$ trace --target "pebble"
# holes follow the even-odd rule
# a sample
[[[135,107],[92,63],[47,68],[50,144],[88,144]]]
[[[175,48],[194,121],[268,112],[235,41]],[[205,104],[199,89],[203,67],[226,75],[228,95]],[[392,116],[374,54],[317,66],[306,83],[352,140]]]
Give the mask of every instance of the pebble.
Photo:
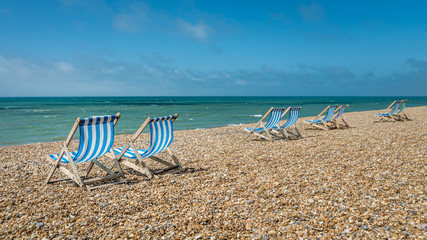
[[[327,131],[304,130],[301,118],[296,124],[304,137],[298,140],[267,142],[252,136],[245,140],[246,135],[241,129],[255,125],[228,126],[221,128],[175,131],[171,150],[184,167],[181,171],[159,175],[151,180],[143,174],[124,168],[128,183],[89,191],[75,186],[67,181],[42,186],[50,166],[44,159],[46,155],[56,153],[61,148],[62,142],[40,143],[15,146],[0,147],[1,190],[0,207],[2,214],[0,220],[0,237],[7,239],[116,239],[124,238],[143,239],[250,239],[331,239],[340,238],[373,239],[400,239],[405,238],[424,239],[427,228],[425,217],[425,160],[427,136],[427,106],[405,109],[412,121],[372,123],[377,119],[376,111],[344,113],[345,117],[351,128]],[[142,148],[149,146],[149,133],[144,133],[135,143]],[[124,146],[128,141],[130,135],[116,135],[115,146]],[[151,169],[160,169],[164,167],[148,159],[146,163]],[[95,168],[91,175],[103,177],[103,172]],[[77,164],[78,171],[84,172],[87,164]],[[78,142],[73,140],[70,147],[74,150],[78,148]],[[169,160],[167,153],[163,151],[158,156]],[[106,164],[110,165],[107,159],[101,158]],[[55,178],[63,177],[55,173]]]
[[[35,225],[37,227],[43,227],[44,225],[44,223],[42,222],[36,222]]]

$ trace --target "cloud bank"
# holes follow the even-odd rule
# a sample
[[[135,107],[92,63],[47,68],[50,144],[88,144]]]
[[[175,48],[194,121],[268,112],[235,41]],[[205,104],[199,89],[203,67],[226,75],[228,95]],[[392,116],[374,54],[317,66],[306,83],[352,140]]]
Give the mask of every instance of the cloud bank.
[[[44,61],[32,58],[14,57],[7,57],[0,54],[0,80],[2,84],[0,91],[0,96],[147,96],[182,96],[205,95],[237,95],[320,96],[382,96],[405,95],[411,96],[424,95],[427,88],[427,61],[410,58],[404,62],[401,69],[386,76],[377,76],[371,72],[356,74],[346,67],[338,66],[321,66],[301,65],[294,67],[292,71],[276,69],[264,65],[257,69],[244,69],[199,71],[192,69],[179,69],[169,64],[144,60],[137,62],[104,59],[99,57],[81,56],[77,65],[64,61]]]

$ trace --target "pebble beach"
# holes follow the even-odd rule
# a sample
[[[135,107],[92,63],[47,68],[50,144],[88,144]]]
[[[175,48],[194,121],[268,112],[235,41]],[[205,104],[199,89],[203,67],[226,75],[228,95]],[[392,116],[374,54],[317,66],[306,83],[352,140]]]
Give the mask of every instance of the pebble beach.
[[[344,118],[351,127],[346,129],[323,130],[304,130],[303,120],[314,117],[298,119],[297,126],[304,138],[296,140],[272,142],[258,139],[241,130],[254,124],[207,129],[175,131],[175,139],[170,148],[184,167],[181,171],[159,175],[152,179],[125,167],[125,183],[89,191],[66,181],[43,186],[43,182],[51,166],[45,159],[48,154],[59,153],[62,142],[41,143],[0,147],[0,238],[5,239],[385,239],[427,239],[427,106],[404,109],[412,121],[395,121],[374,123],[378,118],[375,111],[345,113]],[[141,148],[149,146],[149,134],[145,132],[136,143]],[[118,135],[114,147],[124,146],[131,135]],[[149,168],[158,169],[163,167],[147,160]],[[78,141],[73,140],[72,149],[76,150]],[[82,170],[88,165],[82,164],[77,167]],[[102,162],[109,163],[108,159],[101,159]],[[164,152],[159,157],[167,157]],[[94,175],[103,173],[94,171]]]

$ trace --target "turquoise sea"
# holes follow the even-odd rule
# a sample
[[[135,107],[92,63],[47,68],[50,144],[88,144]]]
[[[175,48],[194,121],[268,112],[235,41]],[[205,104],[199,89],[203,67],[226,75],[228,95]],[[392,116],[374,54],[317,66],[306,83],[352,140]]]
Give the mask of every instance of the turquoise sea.
[[[24,144],[40,142],[61,141],[65,140],[76,118],[112,114],[120,112],[122,116],[116,127],[116,134],[133,134],[147,117],[156,117],[178,113],[179,117],[174,125],[175,130],[199,129],[225,126],[234,124],[255,123],[271,107],[302,106],[301,117],[316,115],[328,105],[343,104],[349,104],[348,112],[355,111],[380,110],[385,109],[393,100],[408,99],[407,107],[423,106],[427,105],[427,97],[20,97],[18,98],[0,98],[0,146]]]

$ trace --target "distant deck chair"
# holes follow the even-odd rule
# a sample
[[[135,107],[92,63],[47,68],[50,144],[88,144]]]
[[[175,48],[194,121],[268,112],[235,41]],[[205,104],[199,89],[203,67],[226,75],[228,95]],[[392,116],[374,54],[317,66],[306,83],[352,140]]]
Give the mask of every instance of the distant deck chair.
[[[337,106],[327,106],[317,117],[315,120],[306,120],[305,123],[309,125],[306,126],[306,129],[313,127],[320,129],[327,130],[329,130],[329,126],[326,124],[330,123],[332,118],[335,113],[335,108],[336,110]],[[321,117],[323,113],[325,113],[326,111],[326,113],[325,117]]]
[[[81,187],[85,187],[89,190],[100,187],[124,182],[122,169],[118,162],[113,161],[119,172],[120,173],[116,173],[98,161],[97,159],[103,155],[114,154],[112,150],[112,146],[114,142],[114,127],[120,117],[120,112],[115,115],[103,116],[87,118],[77,118],[77,119],[68,136],[59,154],[49,155],[46,159],[53,165],[44,183],[46,184],[64,180],[71,180]],[[77,129],[80,129],[79,147],[77,152],[70,152],[69,145]],[[107,175],[103,177],[93,178],[87,178],[94,165],[96,165],[106,172],[107,172]],[[87,162],[87,161],[91,161],[84,176],[80,175],[77,169],[76,164]],[[57,169],[69,177],[68,179],[51,180],[53,175]],[[119,178],[121,181],[105,184],[99,184],[98,183],[105,181],[108,181]],[[66,164],[71,166],[71,171],[64,167]],[[96,186],[88,186],[91,184],[97,184]]]
[[[282,113],[284,112],[284,108],[277,108],[271,107],[266,113],[258,122],[254,127],[247,128],[243,129],[245,131],[256,136],[270,141],[275,140],[276,136],[272,134],[271,130],[274,126],[278,126],[278,124],[280,121],[282,117]],[[263,124],[263,120],[269,115],[270,115],[269,119],[265,125]],[[243,140],[246,140],[250,135],[249,135]]]
[[[397,114],[397,115],[400,121],[401,120],[411,120],[404,112],[404,111],[406,107],[406,103],[408,100],[407,98],[406,100],[402,100],[401,103],[399,110]]]
[[[346,121],[345,120],[343,116],[344,113],[346,109],[349,105],[348,104],[346,105],[342,105],[335,110],[336,111],[336,115],[332,118],[332,122],[335,126],[337,128],[348,128],[350,127]],[[342,123],[338,122],[341,120]]]
[[[299,138],[303,137],[302,136],[299,131],[295,124],[298,118],[301,107],[289,107],[283,112],[282,117],[288,112],[289,112],[289,116],[287,121],[281,126],[275,126],[274,125],[273,130],[277,130],[282,134],[284,139]],[[293,126],[295,131],[295,133],[289,131],[289,127]]]
[[[172,143],[174,138],[173,131],[173,123],[179,115],[175,113],[174,115],[155,118],[148,117],[134,135],[126,146],[114,149],[116,155],[116,159],[122,164],[139,172],[147,175],[147,177],[152,178],[154,173],[155,174],[182,167],[178,160],[173,154],[169,148],[170,144]],[[150,128],[150,145],[148,149],[144,150],[139,149],[135,146],[135,142],[139,136],[148,125]],[[147,167],[143,159],[149,158],[167,166],[168,168],[155,172]],[[170,156],[174,164],[155,156],[154,155],[164,150],[166,150]],[[137,160],[142,167],[138,166],[125,158]]]
[[[386,108],[382,114],[380,113],[375,113],[381,118],[376,122],[380,122],[388,120],[398,120],[397,111],[399,110],[402,101],[394,101],[391,105]]]

